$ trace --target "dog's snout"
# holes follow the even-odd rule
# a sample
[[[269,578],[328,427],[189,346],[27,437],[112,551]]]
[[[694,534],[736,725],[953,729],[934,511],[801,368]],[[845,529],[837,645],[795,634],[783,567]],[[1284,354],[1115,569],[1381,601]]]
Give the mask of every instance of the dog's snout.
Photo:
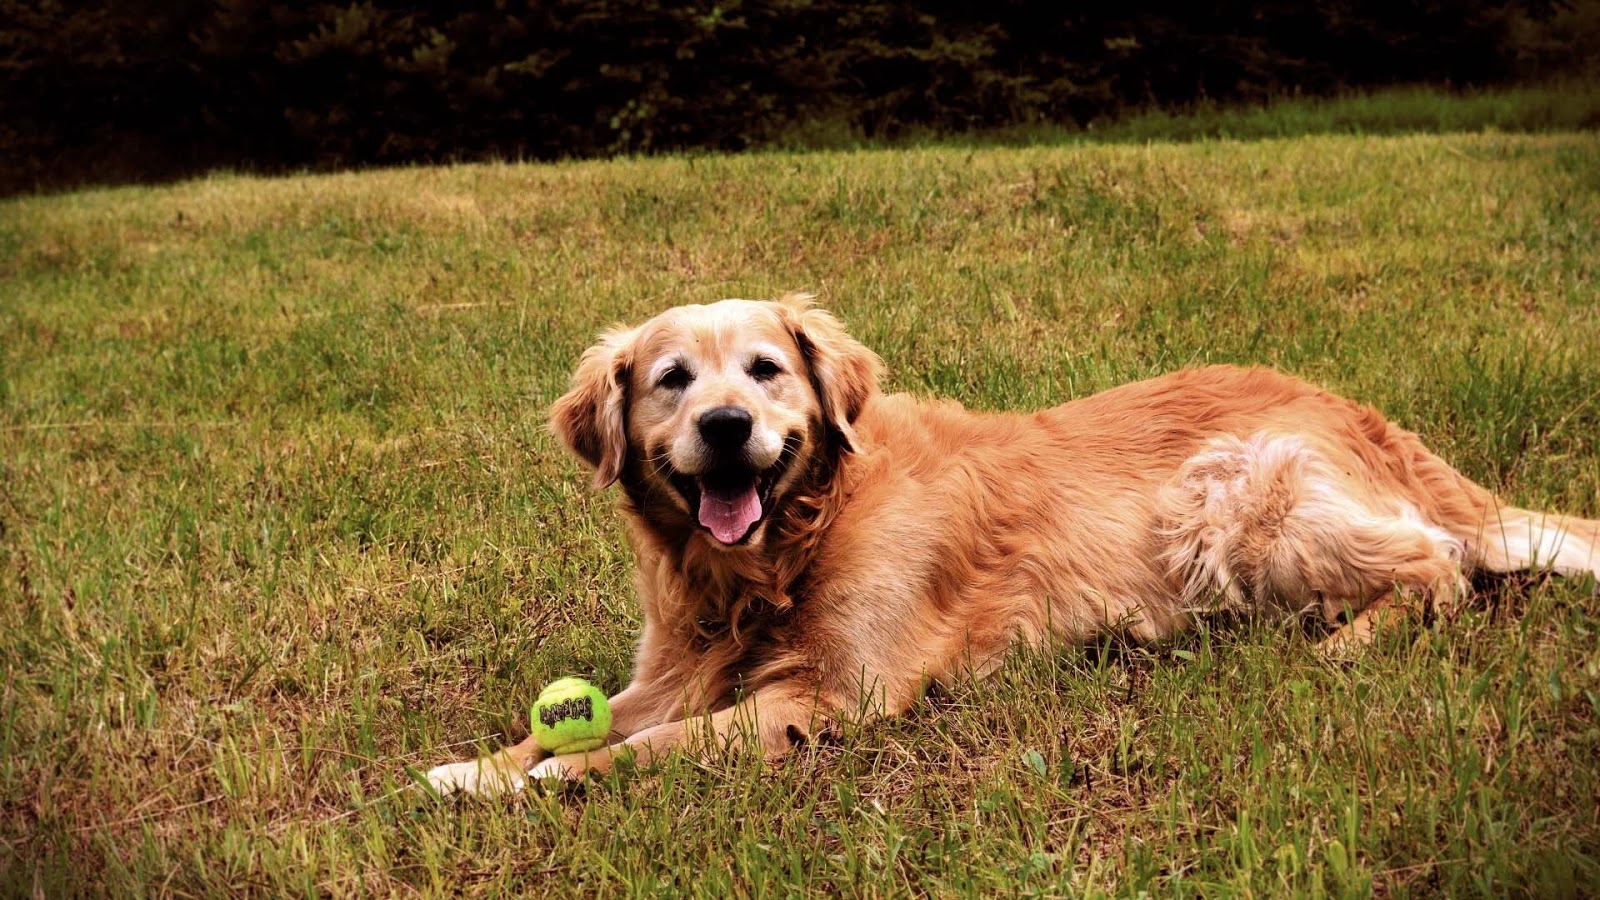
[[[737,406],[720,406],[704,412],[698,420],[698,429],[707,446],[717,450],[736,451],[742,448],[752,432],[753,420],[748,410]]]

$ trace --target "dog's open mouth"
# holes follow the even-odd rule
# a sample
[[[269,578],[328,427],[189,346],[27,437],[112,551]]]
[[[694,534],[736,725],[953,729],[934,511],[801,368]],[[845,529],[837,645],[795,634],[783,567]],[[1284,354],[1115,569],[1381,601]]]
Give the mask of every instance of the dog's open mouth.
[[[698,522],[719,542],[725,545],[737,545],[748,539],[771,510],[776,485],[790,464],[798,447],[798,440],[787,440],[777,461],[765,470],[754,471],[741,464],[729,465],[694,476],[674,472],[669,480],[684,498]]]

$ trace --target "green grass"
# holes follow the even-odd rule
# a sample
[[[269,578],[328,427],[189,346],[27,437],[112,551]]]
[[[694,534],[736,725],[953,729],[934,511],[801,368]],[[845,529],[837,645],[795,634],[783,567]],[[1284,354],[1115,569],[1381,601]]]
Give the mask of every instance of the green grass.
[[[498,801],[434,802],[407,773],[525,735],[525,705],[552,676],[581,671],[611,690],[625,683],[637,619],[613,496],[588,494],[585,476],[543,430],[544,411],[596,330],[682,302],[813,288],[889,361],[891,387],[992,408],[1031,408],[1206,360],[1272,364],[1379,406],[1514,503],[1600,516],[1600,151],[1594,134],[1492,134],[971,150],[960,148],[404,170],[272,180],[231,177],[0,203],[0,882],[6,894],[633,894],[1116,894],[1596,894],[1600,881],[1600,604],[1591,581],[1528,580],[1492,587],[1457,621],[1405,626],[1349,666],[1321,662],[1298,625],[1224,621],[1165,647],[1075,647],[1020,655],[999,673],[771,768],[738,756],[700,764],[679,758],[575,789]]]
[[[1321,133],[1380,134],[1434,133],[1490,129],[1509,132],[1532,132],[1600,128],[1600,82],[1579,81],[1567,84],[1534,85],[1442,95],[1437,88],[1423,86],[1403,87],[1324,98],[1298,98],[1261,105],[1208,105],[1179,113],[1151,110],[1091,131],[1099,138],[1141,141],[1177,138],[1190,139],[1213,137],[1251,138],[1296,136]]]
[[[826,119],[789,130],[776,143],[789,149],[857,149],[913,146],[931,142],[978,147],[1046,145],[1080,142],[1145,142],[1190,141],[1221,138],[1245,140],[1326,134],[1389,135],[1483,131],[1532,133],[1600,129],[1600,80],[1579,77],[1542,83],[1451,92],[1432,85],[1400,86],[1348,92],[1330,96],[1284,96],[1257,103],[1205,101],[1180,109],[1154,108],[1105,117],[1078,126],[1036,121],[951,135],[912,126],[889,137],[866,137],[856,127]]]

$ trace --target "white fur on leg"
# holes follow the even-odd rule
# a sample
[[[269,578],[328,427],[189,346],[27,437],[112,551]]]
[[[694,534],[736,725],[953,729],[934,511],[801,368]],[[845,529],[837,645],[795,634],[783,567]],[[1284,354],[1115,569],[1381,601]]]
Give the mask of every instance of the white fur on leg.
[[[1485,529],[1484,544],[1487,566],[1494,570],[1549,569],[1563,575],[1591,573],[1600,579],[1600,552],[1573,527],[1587,525],[1593,530],[1592,523],[1570,519],[1561,516],[1514,509],[1501,510],[1500,518]]]
[[[441,794],[460,792],[479,795],[514,794],[524,789],[528,780],[521,772],[500,767],[490,758],[486,757],[475,760],[438,766],[427,772],[428,782]]]

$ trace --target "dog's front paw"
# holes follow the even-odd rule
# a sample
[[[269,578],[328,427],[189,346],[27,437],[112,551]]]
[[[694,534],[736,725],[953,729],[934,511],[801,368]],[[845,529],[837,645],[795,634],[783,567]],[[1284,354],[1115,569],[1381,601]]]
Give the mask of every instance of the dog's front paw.
[[[582,779],[584,772],[582,766],[575,767],[562,761],[562,756],[552,756],[540,762],[528,774],[528,779],[535,782],[550,780],[566,782],[575,782]]]
[[[510,794],[520,792],[526,785],[527,779],[520,771],[502,768],[489,758],[475,760],[438,766],[430,770],[426,776],[430,784],[439,794],[465,793],[479,795]]]

